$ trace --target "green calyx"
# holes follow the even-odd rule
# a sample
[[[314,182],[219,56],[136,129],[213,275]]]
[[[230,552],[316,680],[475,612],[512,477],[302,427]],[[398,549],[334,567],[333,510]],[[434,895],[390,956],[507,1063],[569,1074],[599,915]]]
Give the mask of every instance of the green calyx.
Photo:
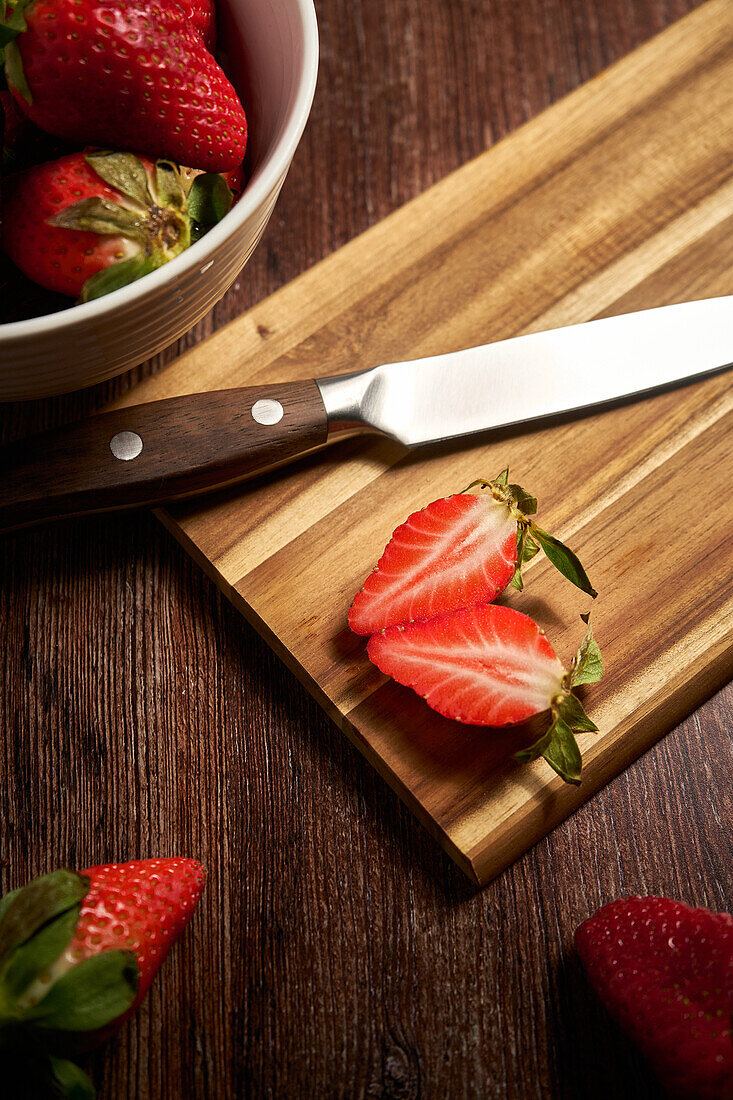
[[[232,203],[232,194],[222,177],[214,174],[200,175],[188,189],[179,167],[171,161],[157,160],[152,172],[148,171],[142,161],[132,153],[100,152],[86,155],[85,160],[98,176],[123,197],[120,202],[100,197],[90,197],[68,207],[49,219],[49,224],[62,228],[122,238],[132,253],[90,277],[84,285],[80,301],[89,301],[135,281],[173,259],[227,213]]]
[[[32,0],[0,0],[0,64],[4,65],[6,79],[8,86],[14,88],[30,106],[32,102],[32,96],[24,73],[20,51],[16,40],[27,28],[25,17],[25,9]]]
[[[86,1100],[94,1095],[89,1079],[72,1063],[50,1056],[51,1048],[56,1054],[66,1035],[95,1032],[110,1025],[130,1008],[137,994],[139,975],[135,955],[127,951],[106,950],[77,962],[64,955],[75,934],[84,897],[89,892],[89,879],[74,872],[62,870],[41,877],[0,899],[0,1050],[4,1061],[28,1062],[47,1088],[47,1094]]]
[[[582,619],[586,624],[586,633],[568,672],[564,676],[561,690],[552,702],[551,709],[552,719],[546,733],[531,746],[515,754],[515,759],[521,762],[528,762],[542,756],[547,762],[566,782],[576,785],[580,782],[582,761],[575,734],[579,732],[597,732],[598,728],[586,713],[580,700],[573,692],[574,686],[601,681],[603,673],[603,664],[600,650],[592,634],[588,615],[582,615]]]
[[[98,176],[124,198],[119,203],[102,197],[90,197],[68,207],[49,219],[49,224],[62,228],[121,238],[134,246],[133,254],[124,258],[91,276],[84,285],[80,298],[82,302],[92,300],[130,283],[168,262],[191,244],[191,222],[183,189],[178,179],[178,167],[166,161],[158,161],[150,175],[141,160],[131,153],[101,152],[86,155],[85,160]]]
[[[480,479],[471,483],[463,492],[467,492],[475,487],[491,493],[494,499],[508,507],[518,526],[517,547],[517,567],[510,583],[518,592],[523,590],[522,566],[536,555],[541,548],[557,570],[577,587],[594,599],[598,595],[576,554],[559,540],[542,529],[530,517],[537,513],[537,500],[520,486],[509,482],[509,471],[507,467],[494,479]]]

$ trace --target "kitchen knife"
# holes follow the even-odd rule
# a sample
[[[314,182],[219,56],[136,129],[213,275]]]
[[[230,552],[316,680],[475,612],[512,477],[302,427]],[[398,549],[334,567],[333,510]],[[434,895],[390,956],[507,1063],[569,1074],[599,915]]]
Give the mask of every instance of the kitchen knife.
[[[505,340],[475,348],[321,379],[192,394],[108,412],[29,439],[0,451],[0,530],[62,516],[154,504],[230,484],[283,464],[352,432],[379,432],[411,447],[588,408],[716,371],[733,364],[733,295],[657,308]]]

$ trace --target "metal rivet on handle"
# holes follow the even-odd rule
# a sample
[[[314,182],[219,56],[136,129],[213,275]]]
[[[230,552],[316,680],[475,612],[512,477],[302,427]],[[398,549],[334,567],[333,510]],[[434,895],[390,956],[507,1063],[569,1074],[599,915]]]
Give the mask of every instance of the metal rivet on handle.
[[[143,440],[136,432],[128,431],[121,431],[113,436],[110,442],[110,449],[114,457],[123,461],[129,461],[139,456],[143,449]]]
[[[251,412],[253,417],[256,422],[262,425],[273,425],[279,422],[282,418],[284,414],[283,406],[277,400],[271,399],[261,399],[254,403]]]

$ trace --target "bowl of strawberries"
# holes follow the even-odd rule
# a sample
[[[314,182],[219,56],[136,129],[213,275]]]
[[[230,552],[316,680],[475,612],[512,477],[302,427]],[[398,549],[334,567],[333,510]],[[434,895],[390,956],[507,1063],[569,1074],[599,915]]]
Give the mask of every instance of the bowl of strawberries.
[[[3,154],[0,181],[0,401],[35,399],[92,385],[137,365],[181,337],[222,297],[252,253],[268,221],[306,123],[315,89],[318,61],[318,35],[313,0],[140,0],[133,6],[122,0],[0,0],[0,44],[4,77],[0,91],[0,134]]]

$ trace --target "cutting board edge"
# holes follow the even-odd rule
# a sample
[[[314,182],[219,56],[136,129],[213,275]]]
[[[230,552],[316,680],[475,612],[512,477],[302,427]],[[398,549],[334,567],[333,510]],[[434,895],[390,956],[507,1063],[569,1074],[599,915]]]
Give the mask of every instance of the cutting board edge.
[[[385,781],[448,855],[477,886],[485,885],[477,877],[473,864],[468,854],[458,847],[435,819],[431,817],[405,784],[372,748],[366,740],[329,698],[320,686],[297,661],[276,635],[233,586],[226,581],[169,513],[163,508],[154,510],[155,517],[210,579],[218,589],[272,649],[338,728]]]
[[[539,803],[527,822],[527,804],[508,817],[478,844],[470,848],[461,847],[427,811],[409,789],[307,672],[239,592],[223,578],[186,533],[164,509],[156,509],[155,516],[283,662],[339,729],[376,770],[430,834],[477,887],[484,887],[592,797],[733,677],[733,638],[722,638],[712,661],[709,652],[688,666],[670,693],[663,697],[661,692],[630,713],[615,727],[617,743],[622,746],[622,751],[595,765],[592,760],[585,770],[585,781],[577,788],[571,788],[558,778],[551,783],[551,809],[548,816],[546,803]],[[521,818],[521,831],[516,827]]]
[[[552,784],[555,792],[563,795],[563,801],[547,815],[541,816],[543,804],[537,803],[537,824],[527,828],[526,805],[505,819],[492,835],[468,850],[467,857],[472,869],[471,877],[483,887],[543,838],[648,750],[733,678],[733,637],[721,639],[719,650],[711,662],[709,652],[685,668],[685,673],[670,691],[669,684],[663,685],[668,694],[660,693],[627,715],[615,728],[615,741],[622,749],[615,755],[610,752],[605,760],[586,768],[583,775],[588,777],[573,792],[558,777]],[[523,844],[511,846],[511,836],[518,835],[517,822],[521,817]],[[496,853],[497,842],[500,854]]]

